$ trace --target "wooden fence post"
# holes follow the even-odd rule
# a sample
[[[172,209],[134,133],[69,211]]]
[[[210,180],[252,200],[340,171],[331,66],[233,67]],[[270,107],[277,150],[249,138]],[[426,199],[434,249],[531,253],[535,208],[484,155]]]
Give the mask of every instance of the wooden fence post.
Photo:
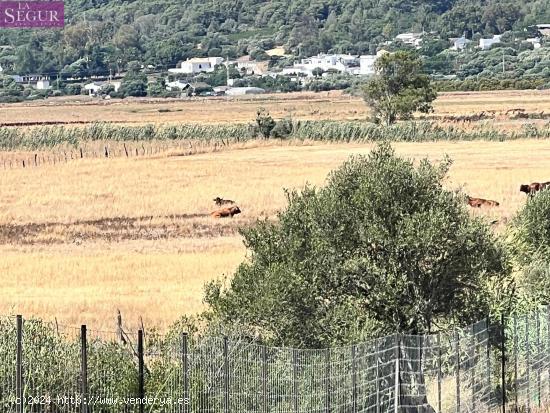
[[[144,413],[144,407],[145,407],[143,402],[145,397],[144,376],[144,358],[143,335],[143,331],[138,329],[138,343],[137,347],[138,359],[138,396],[140,400],[139,407],[139,413]]]
[[[87,373],[88,369],[87,360],[87,332],[86,325],[82,325],[81,328],[81,400],[81,413],[88,413],[88,382]]]
[[[17,339],[16,362],[16,397],[18,403],[16,407],[17,413],[24,413],[23,386],[23,319],[21,315],[17,315],[16,319]]]

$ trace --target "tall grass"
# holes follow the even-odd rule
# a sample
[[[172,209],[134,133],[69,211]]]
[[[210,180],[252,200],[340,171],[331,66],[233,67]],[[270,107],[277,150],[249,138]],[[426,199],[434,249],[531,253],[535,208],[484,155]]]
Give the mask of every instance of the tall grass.
[[[214,141],[222,143],[239,142],[257,138],[259,134],[255,126],[250,124],[195,124],[183,123],[175,125],[158,125],[150,124],[138,126],[127,126],[108,123],[92,123],[84,127],[76,127],[67,125],[45,126],[26,128],[0,128],[0,150],[32,150],[50,148],[61,145],[77,146],[90,141],[116,141],[187,140]],[[388,127],[361,121],[346,121],[312,120],[310,121],[295,121],[291,123],[289,138],[304,140],[335,141],[376,141],[383,140],[416,142],[433,141],[467,141],[480,140],[501,141],[525,138],[545,139],[550,137],[550,123],[540,126],[533,124],[525,124],[520,130],[510,130],[500,129],[486,123],[468,127],[439,124],[435,122],[403,122]]]

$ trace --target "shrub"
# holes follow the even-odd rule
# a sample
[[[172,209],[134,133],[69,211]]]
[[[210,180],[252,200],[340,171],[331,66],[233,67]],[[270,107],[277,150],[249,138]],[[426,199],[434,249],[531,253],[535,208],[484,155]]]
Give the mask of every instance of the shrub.
[[[274,138],[286,138],[290,136],[292,134],[293,130],[293,123],[291,118],[286,118],[277,122],[271,132],[271,136]]]
[[[522,265],[528,265],[534,261],[548,261],[550,250],[550,190],[543,190],[527,200],[526,204],[515,216],[511,226],[511,234],[514,248],[518,262]]]
[[[259,108],[257,112],[256,119],[256,124],[261,135],[267,140],[271,135],[271,133],[277,123],[274,120],[270,115],[268,111],[263,108]]]
[[[246,245],[251,251],[250,260],[240,265],[226,290],[220,282],[209,283],[205,299],[215,319],[247,326],[258,331],[274,344],[317,346],[346,342],[397,330],[412,333],[430,332],[437,326],[471,322],[487,315],[492,308],[493,294],[500,293],[502,283],[509,272],[505,252],[488,226],[480,220],[469,215],[461,196],[442,188],[442,182],[451,162],[433,165],[424,159],[417,168],[412,161],[397,157],[388,144],[381,144],[367,157],[352,158],[330,175],[326,187],[319,189],[307,187],[302,191],[288,193],[288,208],[279,214],[278,223],[262,221],[242,232]]]

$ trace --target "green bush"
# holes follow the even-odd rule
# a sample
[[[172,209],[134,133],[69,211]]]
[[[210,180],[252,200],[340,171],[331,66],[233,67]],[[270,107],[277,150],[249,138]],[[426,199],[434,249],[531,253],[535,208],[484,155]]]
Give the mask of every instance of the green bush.
[[[437,166],[423,159],[417,167],[412,161],[399,158],[387,144],[381,144],[367,157],[352,158],[329,176],[327,186],[319,189],[307,187],[302,191],[288,193],[288,208],[279,214],[277,222],[262,221],[242,232],[251,257],[236,270],[227,289],[219,282],[209,283],[205,300],[209,305],[214,318],[228,323],[248,326],[278,345],[320,346],[348,342],[395,331],[405,331],[413,334],[433,331],[438,326],[469,323],[484,317],[491,311],[494,294],[498,294],[509,271],[506,253],[489,227],[466,210],[462,196],[443,189],[442,182],[450,164],[448,160]]]
[[[521,265],[528,265],[534,261],[541,261],[550,262],[550,190],[542,190],[534,196],[530,197],[514,218],[511,227],[511,232],[513,243],[518,261]]]

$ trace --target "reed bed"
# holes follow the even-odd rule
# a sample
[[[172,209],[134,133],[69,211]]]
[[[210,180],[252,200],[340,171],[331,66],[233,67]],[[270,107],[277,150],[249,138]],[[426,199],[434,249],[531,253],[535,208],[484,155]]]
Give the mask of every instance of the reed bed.
[[[197,124],[183,123],[175,125],[160,125],[150,124],[138,126],[128,126],[109,123],[95,122],[83,127],[78,127],[66,125],[42,126],[26,128],[0,128],[0,150],[6,151],[23,150],[33,151],[64,146],[79,148],[88,142],[107,141],[123,142],[180,141],[198,141],[214,144],[226,145],[230,143],[241,142],[257,139],[259,134],[254,124]],[[550,137],[550,122],[542,124],[526,123],[518,130],[508,130],[496,127],[492,123],[482,122],[477,125],[451,125],[428,121],[414,122],[402,122],[388,127],[362,121],[342,121],[314,120],[312,121],[294,121],[290,123],[288,138],[300,140],[309,140],[339,142],[370,142],[384,140],[410,142],[441,141],[470,141],[477,140],[500,141],[528,138],[545,139]]]

